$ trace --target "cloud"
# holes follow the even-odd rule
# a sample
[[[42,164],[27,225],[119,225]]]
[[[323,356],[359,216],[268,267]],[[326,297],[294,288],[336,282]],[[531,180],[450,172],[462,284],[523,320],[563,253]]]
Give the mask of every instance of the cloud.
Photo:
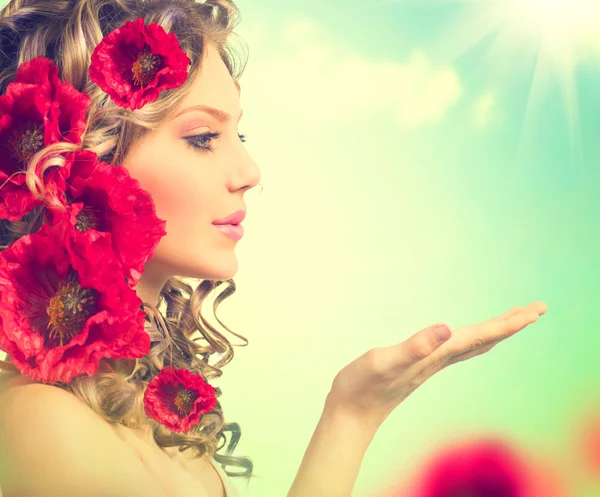
[[[301,43],[308,39],[314,39],[318,34],[318,26],[314,20],[307,18],[299,18],[288,22],[284,28],[284,36],[288,42],[297,43]]]
[[[283,32],[270,34],[278,43],[276,48],[285,55],[267,56],[258,60],[251,60],[241,80],[243,94],[250,95],[262,113],[273,113],[281,117],[285,115],[298,121],[324,126],[357,118],[372,112],[387,111],[399,125],[414,126],[440,121],[448,111],[461,98],[462,90],[458,75],[451,67],[435,67],[422,51],[414,51],[407,60],[400,62],[392,60],[370,60],[325,37],[316,22],[306,17],[290,21],[282,27]],[[258,52],[267,54],[275,52],[272,45],[270,51],[264,50]]]

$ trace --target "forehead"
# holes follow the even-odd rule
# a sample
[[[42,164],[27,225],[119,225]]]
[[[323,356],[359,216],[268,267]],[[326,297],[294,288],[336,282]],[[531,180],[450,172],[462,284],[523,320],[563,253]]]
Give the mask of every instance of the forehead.
[[[190,106],[203,104],[212,106],[226,111],[235,113],[239,106],[239,91],[234,80],[214,45],[207,45],[200,69],[192,83],[190,92],[181,102],[180,107],[183,108]]]

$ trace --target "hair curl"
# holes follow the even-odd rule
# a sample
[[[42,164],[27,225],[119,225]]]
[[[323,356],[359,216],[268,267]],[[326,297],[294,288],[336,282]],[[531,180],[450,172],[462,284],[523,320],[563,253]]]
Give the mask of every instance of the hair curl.
[[[41,55],[53,59],[59,70],[59,77],[91,97],[92,102],[87,115],[87,127],[80,146],[67,143],[54,144],[39,151],[31,158],[26,171],[26,183],[36,197],[55,209],[62,209],[57,199],[46,195],[43,179],[45,169],[65,165],[64,153],[80,149],[94,151],[102,161],[119,167],[134,142],[158,126],[172,115],[177,103],[189,93],[191,83],[201,67],[206,43],[215,44],[237,86],[247,60],[243,58],[240,66],[236,65],[236,52],[227,43],[239,21],[239,11],[232,0],[207,0],[200,4],[192,0],[22,0],[11,0],[0,13],[0,95],[4,94],[9,83],[14,80],[18,65]],[[151,337],[150,353],[139,359],[104,359],[98,372],[93,376],[79,376],[70,383],[56,385],[71,392],[110,423],[120,423],[133,428],[151,426],[154,439],[160,448],[179,447],[180,452],[192,448],[196,457],[211,457],[221,464],[229,476],[254,477],[252,460],[248,457],[231,455],[242,435],[238,423],[225,423],[220,402],[189,433],[175,433],[144,415],[143,393],[149,381],[164,367],[183,368],[202,375],[206,380],[223,375],[221,368],[229,363],[234,355],[232,344],[206,320],[201,311],[202,304],[211,292],[226,284],[213,302],[213,313],[222,327],[248,344],[248,340],[232,331],[216,317],[216,309],[221,302],[236,291],[234,280],[221,281],[203,280],[194,289],[182,277],[174,276],[168,280],[161,290],[157,306],[144,302],[143,307],[150,322],[147,329]],[[156,22],[168,32],[175,33],[183,50],[191,60],[188,78],[180,88],[162,92],[160,98],[138,110],[130,111],[118,106],[87,76],[91,54],[103,37],[126,22],[141,18],[148,24]],[[0,221],[0,249],[4,249],[20,237],[37,231],[41,226],[44,206],[36,208],[17,222]],[[9,359],[0,363],[2,374],[15,374],[19,371]],[[214,353],[223,354],[216,364],[209,365],[209,359]],[[225,454],[217,454],[227,443],[226,430],[232,434]],[[244,468],[244,472],[229,472],[225,466]],[[199,345],[197,340],[205,340],[209,345]],[[222,390],[217,387],[215,393],[219,398]],[[202,337],[191,338],[198,331]]]

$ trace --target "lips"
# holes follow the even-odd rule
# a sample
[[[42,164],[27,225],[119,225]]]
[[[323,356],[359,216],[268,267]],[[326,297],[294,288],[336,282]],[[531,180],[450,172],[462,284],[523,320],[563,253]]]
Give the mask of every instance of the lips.
[[[237,240],[241,239],[244,233],[244,229],[242,225],[224,224],[226,225],[216,225],[217,229],[230,238]]]
[[[225,224],[234,225],[238,225],[243,221],[245,217],[246,211],[240,210],[227,217],[213,222],[213,224],[218,225],[227,225]]]

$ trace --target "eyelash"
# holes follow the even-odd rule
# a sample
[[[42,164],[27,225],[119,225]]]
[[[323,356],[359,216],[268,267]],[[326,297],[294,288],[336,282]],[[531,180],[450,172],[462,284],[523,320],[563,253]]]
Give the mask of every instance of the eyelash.
[[[218,139],[221,135],[221,133],[215,132],[207,132],[207,133],[185,137],[184,140],[193,147],[200,150],[204,151],[213,152],[214,148],[209,145],[205,145],[206,141],[210,141],[214,139]],[[241,134],[237,134],[242,142],[245,142],[246,135]]]

